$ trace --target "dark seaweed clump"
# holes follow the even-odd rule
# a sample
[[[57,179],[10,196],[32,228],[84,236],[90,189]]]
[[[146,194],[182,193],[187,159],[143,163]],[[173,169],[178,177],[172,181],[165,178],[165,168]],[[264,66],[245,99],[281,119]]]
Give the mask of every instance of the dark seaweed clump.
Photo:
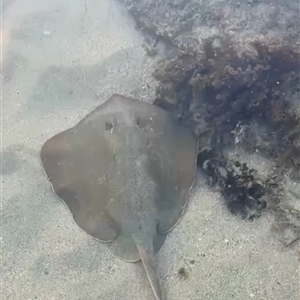
[[[199,137],[200,144],[198,158],[198,165],[206,175],[210,184],[218,186],[230,210],[247,218],[259,216],[261,211],[267,207],[275,209],[280,201],[280,182],[275,178],[281,178],[282,174],[288,175],[291,180],[298,182],[300,167],[300,86],[299,75],[300,63],[299,48],[292,38],[272,38],[266,39],[259,37],[240,47],[234,44],[228,36],[224,35],[205,40],[201,52],[197,49],[180,49],[179,54],[174,58],[161,62],[154,75],[160,83],[155,104],[171,110],[184,125],[191,126]],[[249,153],[257,153],[273,161],[275,165],[270,179],[262,179],[256,170],[249,168],[245,162],[233,160],[227,156],[227,152],[238,147]],[[300,211],[296,219],[300,221]]]
[[[256,170],[248,167],[246,163],[242,163],[237,160],[231,160],[224,157],[218,157],[216,152],[211,149],[207,149],[203,148],[200,152],[198,156],[197,164],[204,172],[207,177],[207,182],[211,187],[217,184],[224,199],[231,213],[235,214],[238,212],[243,218],[252,219],[258,216],[261,210],[266,207],[267,204],[263,197],[268,193],[267,185],[264,185],[256,180],[255,176]]]

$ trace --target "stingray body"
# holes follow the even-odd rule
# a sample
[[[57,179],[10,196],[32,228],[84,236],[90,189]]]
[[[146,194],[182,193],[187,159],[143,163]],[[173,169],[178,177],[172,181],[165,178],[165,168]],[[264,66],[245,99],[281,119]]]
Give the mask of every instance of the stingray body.
[[[46,141],[41,150],[41,160],[45,171],[56,195],[64,201],[78,226],[91,236],[101,241],[109,242],[108,247],[115,255],[124,260],[134,262],[141,259],[157,300],[165,299],[156,271],[156,262],[154,255],[163,245],[167,232],[176,224],[183,212],[187,197],[194,180],[197,152],[197,142],[188,129],[184,128],[165,111],[156,106],[116,94],[99,106],[75,126],[58,134]]]

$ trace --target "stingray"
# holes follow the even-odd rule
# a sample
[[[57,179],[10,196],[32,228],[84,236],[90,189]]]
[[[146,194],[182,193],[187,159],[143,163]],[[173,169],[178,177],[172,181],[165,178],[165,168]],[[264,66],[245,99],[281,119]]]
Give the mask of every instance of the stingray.
[[[179,220],[184,210],[188,195],[193,185],[196,167],[197,149],[197,140],[188,129],[184,127],[166,111],[154,105],[114,93],[107,101],[100,105],[73,127],[55,135],[43,144],[40,155],[43,167],[55,193],[68,207],[77,225],[86,233],[96,239],[105,242],[114,255],[125,261],[134,262],[141,260],[154,293],[157,300],[165,299],[157,272],[157,263],[154,257],[164,243],[167,233]]]

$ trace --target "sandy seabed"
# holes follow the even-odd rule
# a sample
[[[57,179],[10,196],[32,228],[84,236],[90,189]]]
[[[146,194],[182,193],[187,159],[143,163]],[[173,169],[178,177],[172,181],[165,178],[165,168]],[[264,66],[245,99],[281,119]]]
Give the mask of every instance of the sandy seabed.
[[[2,14],[2,126],[2,198],[1,227],[2,285],[1,292],[3,299],[23,300],[36,299],[80,299],[84,300],[109,299],[153,299],[153,294],[141,265],[126,263],[112,256],[104,244],[97,242],[78,229],[64,205],[53,195],[49,183],[45,177],[39,159],[40,146],[52,135],[77,123],[81,118],[114,93],[119,93],[152,102],[157,84],[152,77],[154,63],[153,58],[148,57],[143,47],[143,39],[137,31],[131,18],[120,4],[108,0],[96,1],[4,0]],[[160,273],[168,299],[212,299],[217,300],[238,299],[285,300],[299,297],[299,272],[298,245],[286,249],[269,231],[273,216],[266,215],[251,223],[232,216],[223,205],[219,195],[205,185],[199,173],[186,211],[181,221],[169,235],[162,250],[157,256],[160,263]]]

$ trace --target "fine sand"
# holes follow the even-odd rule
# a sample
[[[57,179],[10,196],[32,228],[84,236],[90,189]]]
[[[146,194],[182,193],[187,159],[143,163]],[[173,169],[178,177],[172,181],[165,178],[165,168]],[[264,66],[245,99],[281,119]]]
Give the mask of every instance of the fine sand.
[[[100,299],[133,300],[154,300],[153,294],[141,264],[126,263],[113,256],[104,244],[94,240],[77,228],[69,212],[60,200],[54,196],[40,164],[39,153],[41,145],[49,138],[58,132],[74,125],[90,111],[115,92],[152,102],[156,84],[151,77],[154,61],[145,52],[142,39],[125,9],[115,2],[107,0],[3,0],[1,37],[2,41],[2,144],[1,251],[2,265],[0,270],[2,282],[0,294],[4,300],[29,300],[33,299],[50,300],[93,300]],[[266,215],[254,222],[246,222],[232,216],[224,206],[218,193],[208,188],[198,173],[197,179],[183,218],[169,235],[163,248],[157,256],[160,263],[159,271],[168,300],[194,299],[205,300],[251,299],[268,300],[299,299],[299,266],[298,253],[299,243],[286,249],[271,232],[272,216]]]

